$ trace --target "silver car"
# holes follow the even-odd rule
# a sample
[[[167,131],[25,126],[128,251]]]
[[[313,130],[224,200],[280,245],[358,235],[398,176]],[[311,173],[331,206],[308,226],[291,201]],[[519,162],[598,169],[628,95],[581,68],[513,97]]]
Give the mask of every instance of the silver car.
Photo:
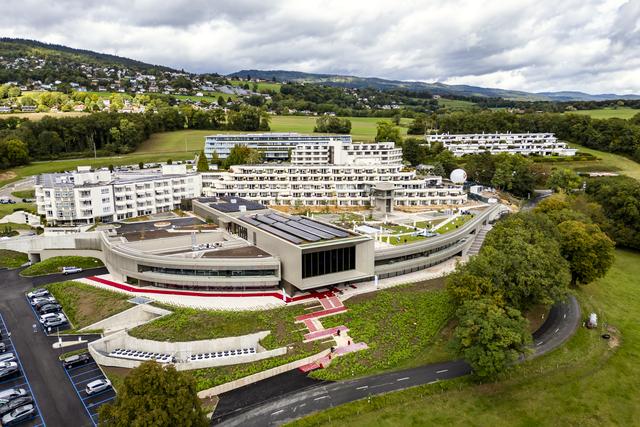
[[[0,362],[0,378],[2,378],[13,374],[18,372],[18,366],[16,362]]]
[[[28,392],[22,388],[10,388],[12,389],[7,389],[0,392],[0,405],[6,404],[10,401],[20,397],[28,396]]]
[[[6,353],[0,354],[0,362],[11,362],[15,361],[16,358],[14,353],[10,352]]]
[[[2,427],[6,426],[15,425],[20,423],[28,419],[33,418],[36,414],[35,406],[32,404],[27,404],[19,407],[7,414],[2,417]]]
[[[105,378],[102,378],[88,383],[85,389],[87,395],[92,395],[111,388],[111,384],[109,380]]]

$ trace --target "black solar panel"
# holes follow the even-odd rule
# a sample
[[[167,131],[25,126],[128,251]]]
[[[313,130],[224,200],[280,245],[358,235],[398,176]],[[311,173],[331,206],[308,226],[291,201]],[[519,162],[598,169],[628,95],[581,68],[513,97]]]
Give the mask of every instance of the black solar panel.
[[[348,233],[342,230],[329,226],[304,218],[299,221],[299,222],[310,227],[320,230],[324,231],[337,237],[348,237],[349,235]]]
[[[331,239],[335,237],[335,236],[329,233],[325,232],[321,230],[306,226],[299,221],[291,220],[286,223],[287,225],[306,232],[313,234],[322,238],[323,239]]]
[[[318,241],[323,239],[313,234],[297,229],[286,224],[281,222],[276,222],[272,224],[272,226],[279,229],[308,241]]]
[[[295,244],[300,244],[305,241],[302,239],[280,230],[266,224],[258,224],[258,228],[262,229],[282,238],[291,242]]]

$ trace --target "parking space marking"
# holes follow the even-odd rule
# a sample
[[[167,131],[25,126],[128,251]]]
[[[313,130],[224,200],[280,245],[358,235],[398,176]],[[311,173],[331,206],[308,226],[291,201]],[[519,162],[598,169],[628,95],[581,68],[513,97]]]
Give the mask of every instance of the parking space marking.
[[[89,379],[82,380],[77,382],[76,385],[78,385],[85,382],[89,382],[97,379],[105,377],[102,375],[98,375],[100,376],[96,376]],[[81,388],[81,389],[86,387],[84,386],[83,386],[79,388]],[[77,387],[76,389],[78,389]]]
[[[84,375],[88,373],[97,371],[101,371],[99,367],[98,369],[96,366],[96,368],[91,370],[76,374],[77,375],[71,376],[69,377],[73,379],[74,379]]]
[[[101,401],[97,402],[93,404],[88,405],[87,408],[91,408],[97,406],[99,406],[115,398],[115,396],[111,396],[113,397],[110,397]],[[94,395],[90,396],[92,397],[96,396]],[[106,390],[109,391],[111,390]]]
[[[37,411],[37,415],[31,419],[35,420],[39,419],[42,423],[37,425],[47,427],[43,417],[40,409],[35,395],[31,387],[25,371],[18,354],[12,341],[10,337],[8,337],[11,347],[16,357],[16,361],[19,367],[20,371],[20,375],[11,380],[19,381],[22,377],[25,382],[23,385],[26,385],[31,396],[34,404]],[[2,324],[2,329],[8,336],[8,329],[1,313],[0,314],[0,321]]]
[[[35,307],[31,305],[29,298],[25,295],[26,300],[34,315],[39,329],[47,336],[52,336],[52,334],[49,334],[44,326],[40,321],[40,316],[35,309]],[[65,316],[67,318],[67,322],[63,325],[63,328],[57,327],[56,331],[61,332],[66,330],[71,329],[72,325],[68,322],[68,318],[64,310],[60,310]],[[52,331],[53,333],[53,328]]]
[[[85,388],[87,383],[100,378],[105,378],[98,364],[93,361],[88,364],[67,370],[63,368],[84,408],[94,426],[98,425],[98,410],[100,406],[112,400],[116,397],[114,388],[110,388],[101,392],[90,395],[86,395]],[[108,393],[112,393],[108,398],[104,398]],[[102,400],[93,401],[97,397]],[[97,371],[100,371],[100,375],[96,376]],[[88,378],[81,379],[88,374]]]

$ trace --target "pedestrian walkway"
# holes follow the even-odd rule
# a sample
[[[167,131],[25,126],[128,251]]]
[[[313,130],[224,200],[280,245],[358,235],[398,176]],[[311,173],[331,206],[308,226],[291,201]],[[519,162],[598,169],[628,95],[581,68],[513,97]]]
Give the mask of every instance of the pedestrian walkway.
[[[482,247],[483,243],[488,232],[492,229],[492,225],[488,224],[482,228],[478,233],[467,254],[470,256],[477,255]]]

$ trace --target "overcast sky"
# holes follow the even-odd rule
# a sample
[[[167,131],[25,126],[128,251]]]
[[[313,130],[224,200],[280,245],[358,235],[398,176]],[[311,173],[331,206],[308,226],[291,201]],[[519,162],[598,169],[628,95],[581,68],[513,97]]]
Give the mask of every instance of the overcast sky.
[[[0,31],[1,36],[27,38],[108,53],[196,72],[228,73],[242,69],[280,69],[474,85],[533,91],[579,90],[594,93],[640,93],[640,0],[432,0],[426,1],[376,0],[172,0],[1,0]]]

